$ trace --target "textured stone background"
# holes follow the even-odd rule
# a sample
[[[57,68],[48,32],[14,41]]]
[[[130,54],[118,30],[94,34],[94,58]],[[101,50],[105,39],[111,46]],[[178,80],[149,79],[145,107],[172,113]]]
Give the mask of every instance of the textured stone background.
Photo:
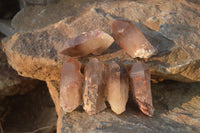
[[[68,1],[60,1],[60,3],[43,7],[39,6],[29,7],[21,10],[13,19],[12,24],[17,33],[3,41],[4,46],[4,50],[9,59],[9,64],[23,76],[44,80],[59,80],[60,70],[61,67],[66,58],[58,54],[58,52],[66,40],[87,31],[93,30],[99,28],[111,34],[111,25],[114,20],[119,19],[127,19],[132,21],[145,35],[154,46],[158,48],[158,54],[147,60],[155,79],[168,79],[186,82],[192,82],[199,81],[200,78],[199,63],[200,44],[199,39],[199,5],[191,2],[170,1],[166,2],[157,1],[153,2],[145,1],[124,1],[120,2],[116,1],[110,2],[96,2],[92,4],[80,3],[74,3],[69,9],[63,5],[68,5]],[[108,62],[112,60],[121,60],[127,65],[135,61],[120,49],[117,48],[116,44],[112,44],[114,45],[102,55],[97,57],[100,61]],[[82,63],[86,62],[91,56],[79,59]],[[21,63],[22,59],[26,64]],[[74,9],[76,12],[71,13]]]
[[[75,0],[61,0],[57,3],[51,3],[44,6],[38,5],[25,7],[15,15],[11,23],[12,27],[16,33],[4,39],[2,48],[6,55],[9,64],[14,69],[22,76],[32,78],[30,79],[19,77],[15,71],[10,68],[13,74],[6,75],[5,77],[15,77],[8,83],[22,84],[24,79],[34,83],[36,79],[46,81],[55,104],[58,117],[58,131],[63,132],[152,132],[199,132],[200,119],[200,83],[182,83],[185,82],[200,82],[200,3],[196,0],[171,0],[167,1],[157,0],[115,1],[97,1],[85,0],[81,1]],[[66,40],[87,31],[93,30],[99,28],[110,34],[111,34],[111,25],[113,21],[119,19],[126,19],[130,20],[144,33],[147,38],[154,46],[158,48],[158,54],[145,61],[150,67],[152,75],[152,81],[156,82],[166,80],[173,80],[182,82],[166,81],[152,85],[153,102],[156,110],[153,118],[149,118],[143,115],[137,108],[131,99],[127,106],[127,111],[121,115],[117,116],[109,109],[93,116],[89,116],[80,108],[69,114],[63,114],[59,106],[59,90],[60,70],[63,64],[69,57],[61,56],[58,52]],[[95,57],[106,64],[113,60],[120,60],[125,64],[128,70],[135,60],[124,52],[114,43],[104,54]],[[89,55],[78,59],[84,64],[88,62],[88,59],[93,58],[93,55]],[[0,52],[4,56],[0,64],[5,65],[4,61],[6,62],[4,53]],[[1,89],[0,85],[0,89],[4,92],[9,91],[8,87]],[[6,64],[6,71],[8,68],[8,64]],[[0,78],[4,74],[1,72]]]

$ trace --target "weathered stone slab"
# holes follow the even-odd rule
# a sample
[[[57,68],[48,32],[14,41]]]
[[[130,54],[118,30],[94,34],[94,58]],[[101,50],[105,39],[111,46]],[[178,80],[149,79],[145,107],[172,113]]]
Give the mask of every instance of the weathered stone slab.
[[[172,1],[163,3],[158,6],[154,3],[148,1],[144,2],[125,1],[121,2],[111,2],[94,4],[90,4],[89,8],[86,7],[82,15],[73,16],[69,16],[57,23],[52,21],[53,25],[47,25],[50,23],[43,20],[47,16],[49,20],[59,20],[63,14],[62,13],[55,19],[50,15],[48,16],[48,12],[44,12],[43,18],[37,17],[32,19],[42,22],[44,28],[38,30],[30,31],[32,26],[33,30],[37,25],[33,26],[23,24],[24,23],[18,20],[23,20],[24,11],[19,12],[15,18],[20,25],[24,27],[20,27],[21,31],[26,31],[17,33],[3,42],[4,50],[9,59],[9,64],[23,76],[44,80],[53,80],[60,81],[60,70],[64,62],[69,57],[64,57],[57,52],[63,47],[65,41],[76,36],[81,34],[83,32],[87,32],[96,29],[101,29],[107,33],[111,33],[111,23],[119,18],[131,20],[144,34],[151,44],[158,49],[158,54],[147,60],[149,66],[154,79],[159,80],[168,79],[186,82],[193,82],[200,81],[200,73],[199,69],[200,65],[200,48],[199,38],[200,30],[194,27],[199,27],[200,18],[198,17],[199,11],[199,7],[187,1],[179,2]],[[135,61],[114,44],[113,46],[100,56],[85,57],[80,59],[83,64],[87,62],[89,58],[97,57],[100,61],[109,62],[113,60],[120,60],[128,67]],[[150,29],[141,23],[153,16],[160,22],[160,28],[158,32]],[[28,7],[26,14],[30,13],[32,9],[37,10],[37,8],[42,8],[41,10],[48,8],[51,6],[43,7],[34,6],[36,7]],[[60,5],[64,5],[61,0],[61,3],[54,5],[58,11]],[[47,27],[46,28],[44,22],[46,22]],[[174,11],[178,8],[181,10]]]
[[[106,111],[93,116],[88,116],[82,109],[63,116],[62,111],[59,105],[59,91],[60,71],[64,62],[69,58],[58,54],[58,52],[63,46],[65,41],[71,38],[75,37],[83,32],[87,32],[96,29],[100,29],[110,34],[111,32],[111,25],[114,21],[119,19],[132,21],[144,34],[151,44],[158,49],[158,55],[152,57],[146,61],[150,68],[153,79],[159,80],[168,79],[186,82],[200,82],[200,43],[199,39],[200,33],[199,25],[200,19],[200,10],[198,2],[185,0],[181,1],[164,1],[158,0],[154,1],[150,0],[144,1],[114,1],[92,4],[87,8],[85,3],[83,7],[82,1],[75,5],[70,4],[69,1],[62,0],[57,4],[48,5],[44,7],[39,6],[27,7],[19,12],[12,21],[12,25],[18,33],[5,40],[3,46],[10,64],[20,75],[47,81],[51,95],[54,100],[59,117],[58,122],[58,133],[62,127],[62,132],[132,132],[133,130],[136,132],[181,132],[199,132],[199,95],[199,84],[191,84],[187,85],[182,83],[174,83],[170,84],[165,82],[153,85],[152,89],[155,109],[156,110],[153,118],[146,118],[140,111],[136,111],[138,107],[133,107],[132,101],[128,105],[127,111],[118,117],[108,109]],[[131,65],[136,61],[114,44],[103,55],[97,56],[90,56],[79,59],[84,66],[88,61],[88,59],[95,57],[107,64],[114,60],[120,60],[129,69]],[[71,7],[77,7],[72,9]],[[52,7],[54,10],[52,13]]]
[[[142,133],[140,132],[149,133],[192,133],[190,132],[198,133],[200,130],[199,126],[200,122],[200,111],[199,113],[200,108],[199,103],[200,105],[200,99],[199,95],[200,91],[199,87],[200,85],[199,83],[190,83],[190,84],[168,81],[169,82],[164,82],[156,84],[152,84],[152,92],[154,101],[155,109],[155,113],[152,118],[145,115],[140,111],[130,98],[127,105],[127,109],[122,115],[117,115],[109,109],[95,115],[90,116],[85,112],[81,108],[69,114],[65,114],[62,118],[62,133],[71,132],[80,132],[105,133],[109,132],[114,133],[120,133],[124,132],[131,133],[134,131],[136,133]]]
[[[56,112],[58,117],[57,122],[57,133],[61,133],[62,123],[62,118],[64,114],[64,112],[61,107],[60,104],[60,100],[59,91],[60,87],[59,82],[53,81],[49,81],[45,83],[47,83],[48,90],[49,88],[49,92],[53,101],[55,105]]]
[[[9,66],[5,53],[3,53],[2,48],[2,44],[0,41],[0,97],[16,95],[17,94],[24,94],[29,91],[33,89],[34,87],[40,83],[40,81],[29,78],[24,78],[26,77],[19,76],[15,70],[13,70],[11,66]],[[2,39],[2,35],[0,35],[0,39]]]

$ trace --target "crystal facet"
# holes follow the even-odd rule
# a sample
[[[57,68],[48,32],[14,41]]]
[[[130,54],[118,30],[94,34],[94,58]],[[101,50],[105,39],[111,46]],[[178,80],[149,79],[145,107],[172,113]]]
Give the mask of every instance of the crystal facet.
[[[116,20],[118,21],[114,21],[112,25],[112,29],[113,37],[117,44],[133,58],[139,57],[142,58],[148,58],[152,56],[153,55],[157,54],[157,49],[153,46],[150,43],[145,37],[141,31],[130,21]]]
[[[108,34],[98,29],[96,29],[96,30],[88,32],[85,32],[78,36],[74,38],[70,39],[67,41],[65,43],[61,51],[60,52],[61,54],[68,55],[74,57],[81,57],[89,54],[92,53],[95,55],[99,55],[103,53],[114,41],[112,37]]]
[[[104,80],[104,73],[105,75],[104,68],[104,64],[100,62],[95,58],[92,58],[85,67],[84,73],[85,75],[85,79],[83,87],[83,92],[84,90],[83,97],[84,107],[83,107],[86,112],[90,115],[96,114],[97,113],[105,109],[106,108],[104,94],[104,89],[105,85]]]
[[[69,59],[64,65],[61,72],[60,90],[60,104],[62,108],[65,112],[71,112],[75,109],[81,104],[82,100],[82,90],[83,80],[82,75],[80,71],[81,65],[78,61],[74,59]]]
[[[126,110],[126,104],[128,100],[129,82],[129,81],[128,77],[127,72],[123,66],[121,66],[114,62],[113,62],[108,65],[107,79],[107,85],[106,89],[107,101],[108,101],[110,105],[112,110],[117,114],[120,114]]]
[[[130,73],[132,89],[133,97],[134,97],[136,101],[139,106],[140,110],[145,114],[152,117],[154,110],[152,102],[151,85],[150,78],[150,72],[148,66],[141,62],[136,62],[138,63],[134,63],[131,69]]]

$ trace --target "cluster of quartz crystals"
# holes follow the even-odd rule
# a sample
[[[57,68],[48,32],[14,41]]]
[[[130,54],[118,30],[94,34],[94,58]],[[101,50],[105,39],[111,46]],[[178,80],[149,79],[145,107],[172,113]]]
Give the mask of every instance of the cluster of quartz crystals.
[[[90,115],[96,114],[106,108],[105,100],[110,104],[111,108],[116,114],[120,114],[126,110],[126,104],[128,100],[129,86],[131,86],[132,95],[139,107],[142,112],[148,116],[152,116],[154,111],[152,101],[150,76],[150,72],[148,66],[141,62],[133,63],[132,67],[129,74],[124,66],[120,63],[112,62],[106,66],[96,58],[90,59],[84,68],[84,78],[80,71],[81,67],[81,63],[75,59],[71,58],[71,59],[67,61],[63,68],[61,72],[60,91],[60,104],[65,112],[71,112],[83,103],[83,107],[86,112]],[[81,57],[87,55],[91,53],[97,55],[103,53],[114,41],[125,51],[132,57],[148,58],[153,55],[157,54],[157,49],[151,45],[139,29],[135,26],[129,21],[116,20],[112,25],[113,38],[109,35],[100,30],[96,30],[81,34],[81,35],[71,39],[66,42],[60,53],[66,55],[74,57]]]

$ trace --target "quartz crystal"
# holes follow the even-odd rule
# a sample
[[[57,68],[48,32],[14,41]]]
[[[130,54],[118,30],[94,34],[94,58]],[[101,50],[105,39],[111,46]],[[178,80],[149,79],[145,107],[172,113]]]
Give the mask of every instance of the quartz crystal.
[[[117,114],[120,114],[126,110],[126,104],[128,100],[129,83],[129,79],[127,73],[127,72],[124,67],[120,65],[115,62],[111,62],[108,67],[107,78],[107,85],[106,89],[107,101],[108,101],[110,105],[112,110]]]
[[[80,71],[81,65],[78,61],[74,59],[69,59],[64,65],[61,72],[60,90],[60,104],[62,108],[65,112],[71,112],[75,109],[81,104],[82,100],[82,90],[83,80],[82,75]]]
[[[96,30],[88,32],[85,32],[78,36],[74,38],[70,39],[67,41],[65,43],[61,51],[60,52],[61,54],[68,55],[72,57],[80,57],[85,56],[91,53],[96,54],[94,55],[99,55],[103,53],[114,41],[112,37],[108,34],[98,29],[96,29]]]
[[[153,46],[150,43],[145,37],[141,31],[130,21],[116,20],[118,21],[114,21],[112,25],[112,29],[113,37],[117,44],[133,58],[139,57],[140,58],[148,58],[152,56],[153,55],[157,54],[157,49]]]
[[[145,114],[152,117],[154,110],[152,102],[151,85],[150,78],[150,72],[148,66],[141,62],[137,62],[135,63],[134,63],[130,71],[131,84],[132,88],[133,97],[134,97],[136,101],[139,106],[140,110]]]
[[[85,79],[83,87],[83,99],[84,105],[83,107],[86,112],[90,115],[96,114],[97,113],[105,109],[106,108],[104,94],[105,83],[104,82],[104,76],[105,72],[104,71],[104,64],[100,62],[95,58],[92,58],[85,67],[84,71],[85,77]]]

